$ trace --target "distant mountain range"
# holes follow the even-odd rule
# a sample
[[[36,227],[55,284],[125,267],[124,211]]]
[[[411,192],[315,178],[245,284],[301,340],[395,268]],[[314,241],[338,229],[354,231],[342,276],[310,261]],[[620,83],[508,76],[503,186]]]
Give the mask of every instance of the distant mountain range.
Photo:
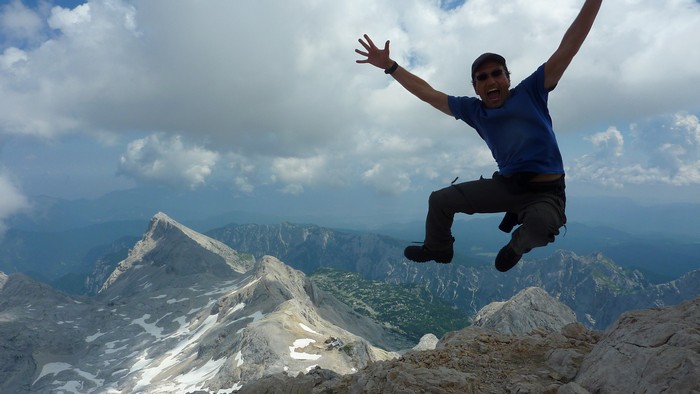
[[[631,233],[608,225],[585,224],[581,222],[570,222],[553,243],[546,247],[534,249],[527,256],[531,259],[539,259],[546,258],[557,250],[568,250],[580,255],[595,253],[602,253],[624,267],[640,270],[652,283],[663,283],[677,278],[690,271],[700,269],[700,224],[695,232],[680,236],[659,233],[653,234],[642,232]],[[510,236],[497,229],[501,219],[500,215],[470,220],[457,220],[453,226],[456,252],[468,259],[486,264],[492,264],[496,254],[504,244],[508,242]],[[375,229],[375,232],[401,239],[422,241],[424,234],[422,221],[408,224],[396,225]]]
[[[554,248],[573,240],[596,239],[599,245],[607,241],[610,248],[622,248],[627,239],[617,233],[591,230],[587,238],[582,235],[583,226],[570,225],[569,234],[541,251],[554,254],[539,258],[534,254],[528,254],[515,270],[504,275],[496,272],[492,266],[493,255],[507,236],[494,240],[482,234],[498,234],[495,218],[455,223],[455,234],[458,238],[456,262],[447,266],[413,264],[404,259],[402,251],[407,241],[394,237],[361,231],[328,229],[320,226],[287,223],[271,224],[231,224],[206,232],[210,237],[220,240],[234,249],[253,254],[257,258],[267,255],[277,256],[291,266],[310,275],[320,268],[328,268],[357,273],[365,280],[422,286],[433,295],[471,315],[491,301],[509,298],[528,285],[542,287],[575,310],[579,320],[597,328],[603,328],[612,323],[622,311],[661,305],[673,305],[698,293],[697,274],[691,269],[699,264],[700,244],[687,244],[688,271],[676,279],[663,281],[655,274],[649,276],[647,270],[624,268],[604,253],[579,254]],[[138,222],[115,222],[55,233],[10,230],[3,239],[0,250],[0,270],[8,273],[25,272],[60,289],[77,294],[94,294],[118,262],[122,260],[138,237],[130,234],[143,231],[147,226]],[[669,272],[683,265],[648,252],[646,259],[656,272],[663,271]],[[629,254],[640,253],[663,244],[647,242],[647,249],[628,247]],[[412,239],[405,233],[399,234],[404,239]]]
[[[8,273],[22,272],[61,289],[75,293],[85,293],[84,276],[91,272],[96,261],[111,253],[114,259],[122,258],[129,246],[142,234],[154,212],[165,211],[197,231],[205,232],[232,224],[278,225],[293,218],[299,223],[312,223],[349,232],[384,235],[405,242],[423,240],[422,213],[407,217],[421,217],[398,224],[378,224],[353,218],[352,213],[339,210],[338,217],[304,214],[310,211],[287,205],[293,202],[270,202],[268,212],[255,211],[245,200],[231,200],[231,196],[216,190],[194,192],[157,187],[145,187],[110,193],[97,199],[69,201],[46,197],[32,199],[32,212],[13,216],[6,221],[9,230],[0,238],[0,270]],[[671,204],[644,207],[623,199],[581,199],[574,195],[569,200],[569,224],[554,244],[534,250],[527,256],[531,259],[544,259],[557,250],[568,250],[582,256],[600,252],[622,266],[641,271],[647,280],[655,284],[666,283],[700,267],[700,222],[693,219],[700,214],[700,204]],[[462,261],[471,264],[491,264],[496,253],[509,237],[496,228],[501,217],[484,215],[472,217],[458,215],[453,230],[456,240],[456,251]],[[348,228],[343,226],[343,214],[347,219]],[[237,210],[221,211],[229,206]]]
[[[530,259],[528,255],[512,270],[504,274],[496,271],[491,264],[478,263],[462,256],[451,264],[416,264],[405,259],[401,254],[406,242],[386,236],[366,233],[332,230],[318,226],[283,223],[278,225],[231,225],[207,232],[210,236],[223,242],[235,249],[245,251],[258,257],[268,253],[277,256],[288,264],[310,275],[320,268],[331,268],[359,273],[365,279],[392,283],[419,284],[437,296],[471,315],[492,301],[509,299],[523,288],[533,286],[541,287],[575,311],[579,321],[599,329],[607,327],[625,310],[676,304],[700,294],[700,270],[692,271],[678,279],[660,284],[651,283],[641,271],[621,267],[601,253],[594,253],[584,256],[561,250],[544,259]]]

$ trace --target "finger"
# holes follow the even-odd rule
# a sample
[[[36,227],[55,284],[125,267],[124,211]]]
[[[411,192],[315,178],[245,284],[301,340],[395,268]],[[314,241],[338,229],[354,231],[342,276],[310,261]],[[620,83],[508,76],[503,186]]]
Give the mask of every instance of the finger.
[[[384,50],[387,51],[389,50],[389,46],[390,42],[388,39],[385,43]]]
[[[370,46],[367,46],[369,45],[365,43],[362,39],[358,39],[358,41],[365,49],[369,51],[370,50]]]
[[[370,55],[366,52],[364,52],[358,49],[355,49],[355,52],[363,56],[368,56]]]
[[[375,44],[373,42],[367,34],[364,34],[364,38],[366,39],[368,43],[371,47],[375,47],[376,48]]]

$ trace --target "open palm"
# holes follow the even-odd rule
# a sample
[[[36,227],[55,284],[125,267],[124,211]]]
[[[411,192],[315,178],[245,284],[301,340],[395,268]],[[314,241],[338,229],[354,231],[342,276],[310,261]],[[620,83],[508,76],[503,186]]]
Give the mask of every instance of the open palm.
[[[380,68],[386,69],[391,66],[389,44],[390,44],[389,40],[386,41],[383,49],[379,49],[373,42],[368,35],[364,34],[364,41],[361,37],[358,41],[364,47],[366,52],[356,48],[355,52],[367,58],[365,59],[356,60],[357,63],[368,63]]]

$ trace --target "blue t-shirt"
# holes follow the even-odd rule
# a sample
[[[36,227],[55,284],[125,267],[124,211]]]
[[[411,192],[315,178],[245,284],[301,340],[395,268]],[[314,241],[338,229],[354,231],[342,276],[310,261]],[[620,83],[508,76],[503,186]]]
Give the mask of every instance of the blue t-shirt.
[[[516,173],[529,172],[543,174],[564,174],[562,157],[557,143],[547,105],[549,91],[544,88],[544,64],[532,74],[511,90],[509,96],[500,108],[486,108],[479,98],[449,96],[448,101],[450,109],[456,119],[462,120],[475,129],[489,147],[502,175],[506,176]]]

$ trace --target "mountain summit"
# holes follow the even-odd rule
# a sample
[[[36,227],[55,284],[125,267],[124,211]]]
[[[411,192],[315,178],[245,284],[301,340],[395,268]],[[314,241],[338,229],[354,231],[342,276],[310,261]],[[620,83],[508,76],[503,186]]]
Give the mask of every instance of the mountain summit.
[[[480,310],[475,316],[473,325],[490,329],[507,334],[528,334],[536,330],[557,331],[569,324],[577,322],[575,313],[567,306],[552,297],[543,289],[536,287],[531,287],[523,290],[510,299],[504,302],[492,302]]]
[[[149,227],[141,240],[131,249],[127,258],[121,262],[113,273],[107,279],[99,292],[104,291],[114,284],[121,276],[130,274],[139,269],[138,276],[144,276],[143,268],[150,272],[161,271],[171,276],[185,276],[197,274],[206,274],[221,278],[233,278],[238,274],[242,274],[250,270],[254,262],[250,256],[243,256],[222,243],[213,239],[200,234],[178,223],[160,211],[151,219]]]

